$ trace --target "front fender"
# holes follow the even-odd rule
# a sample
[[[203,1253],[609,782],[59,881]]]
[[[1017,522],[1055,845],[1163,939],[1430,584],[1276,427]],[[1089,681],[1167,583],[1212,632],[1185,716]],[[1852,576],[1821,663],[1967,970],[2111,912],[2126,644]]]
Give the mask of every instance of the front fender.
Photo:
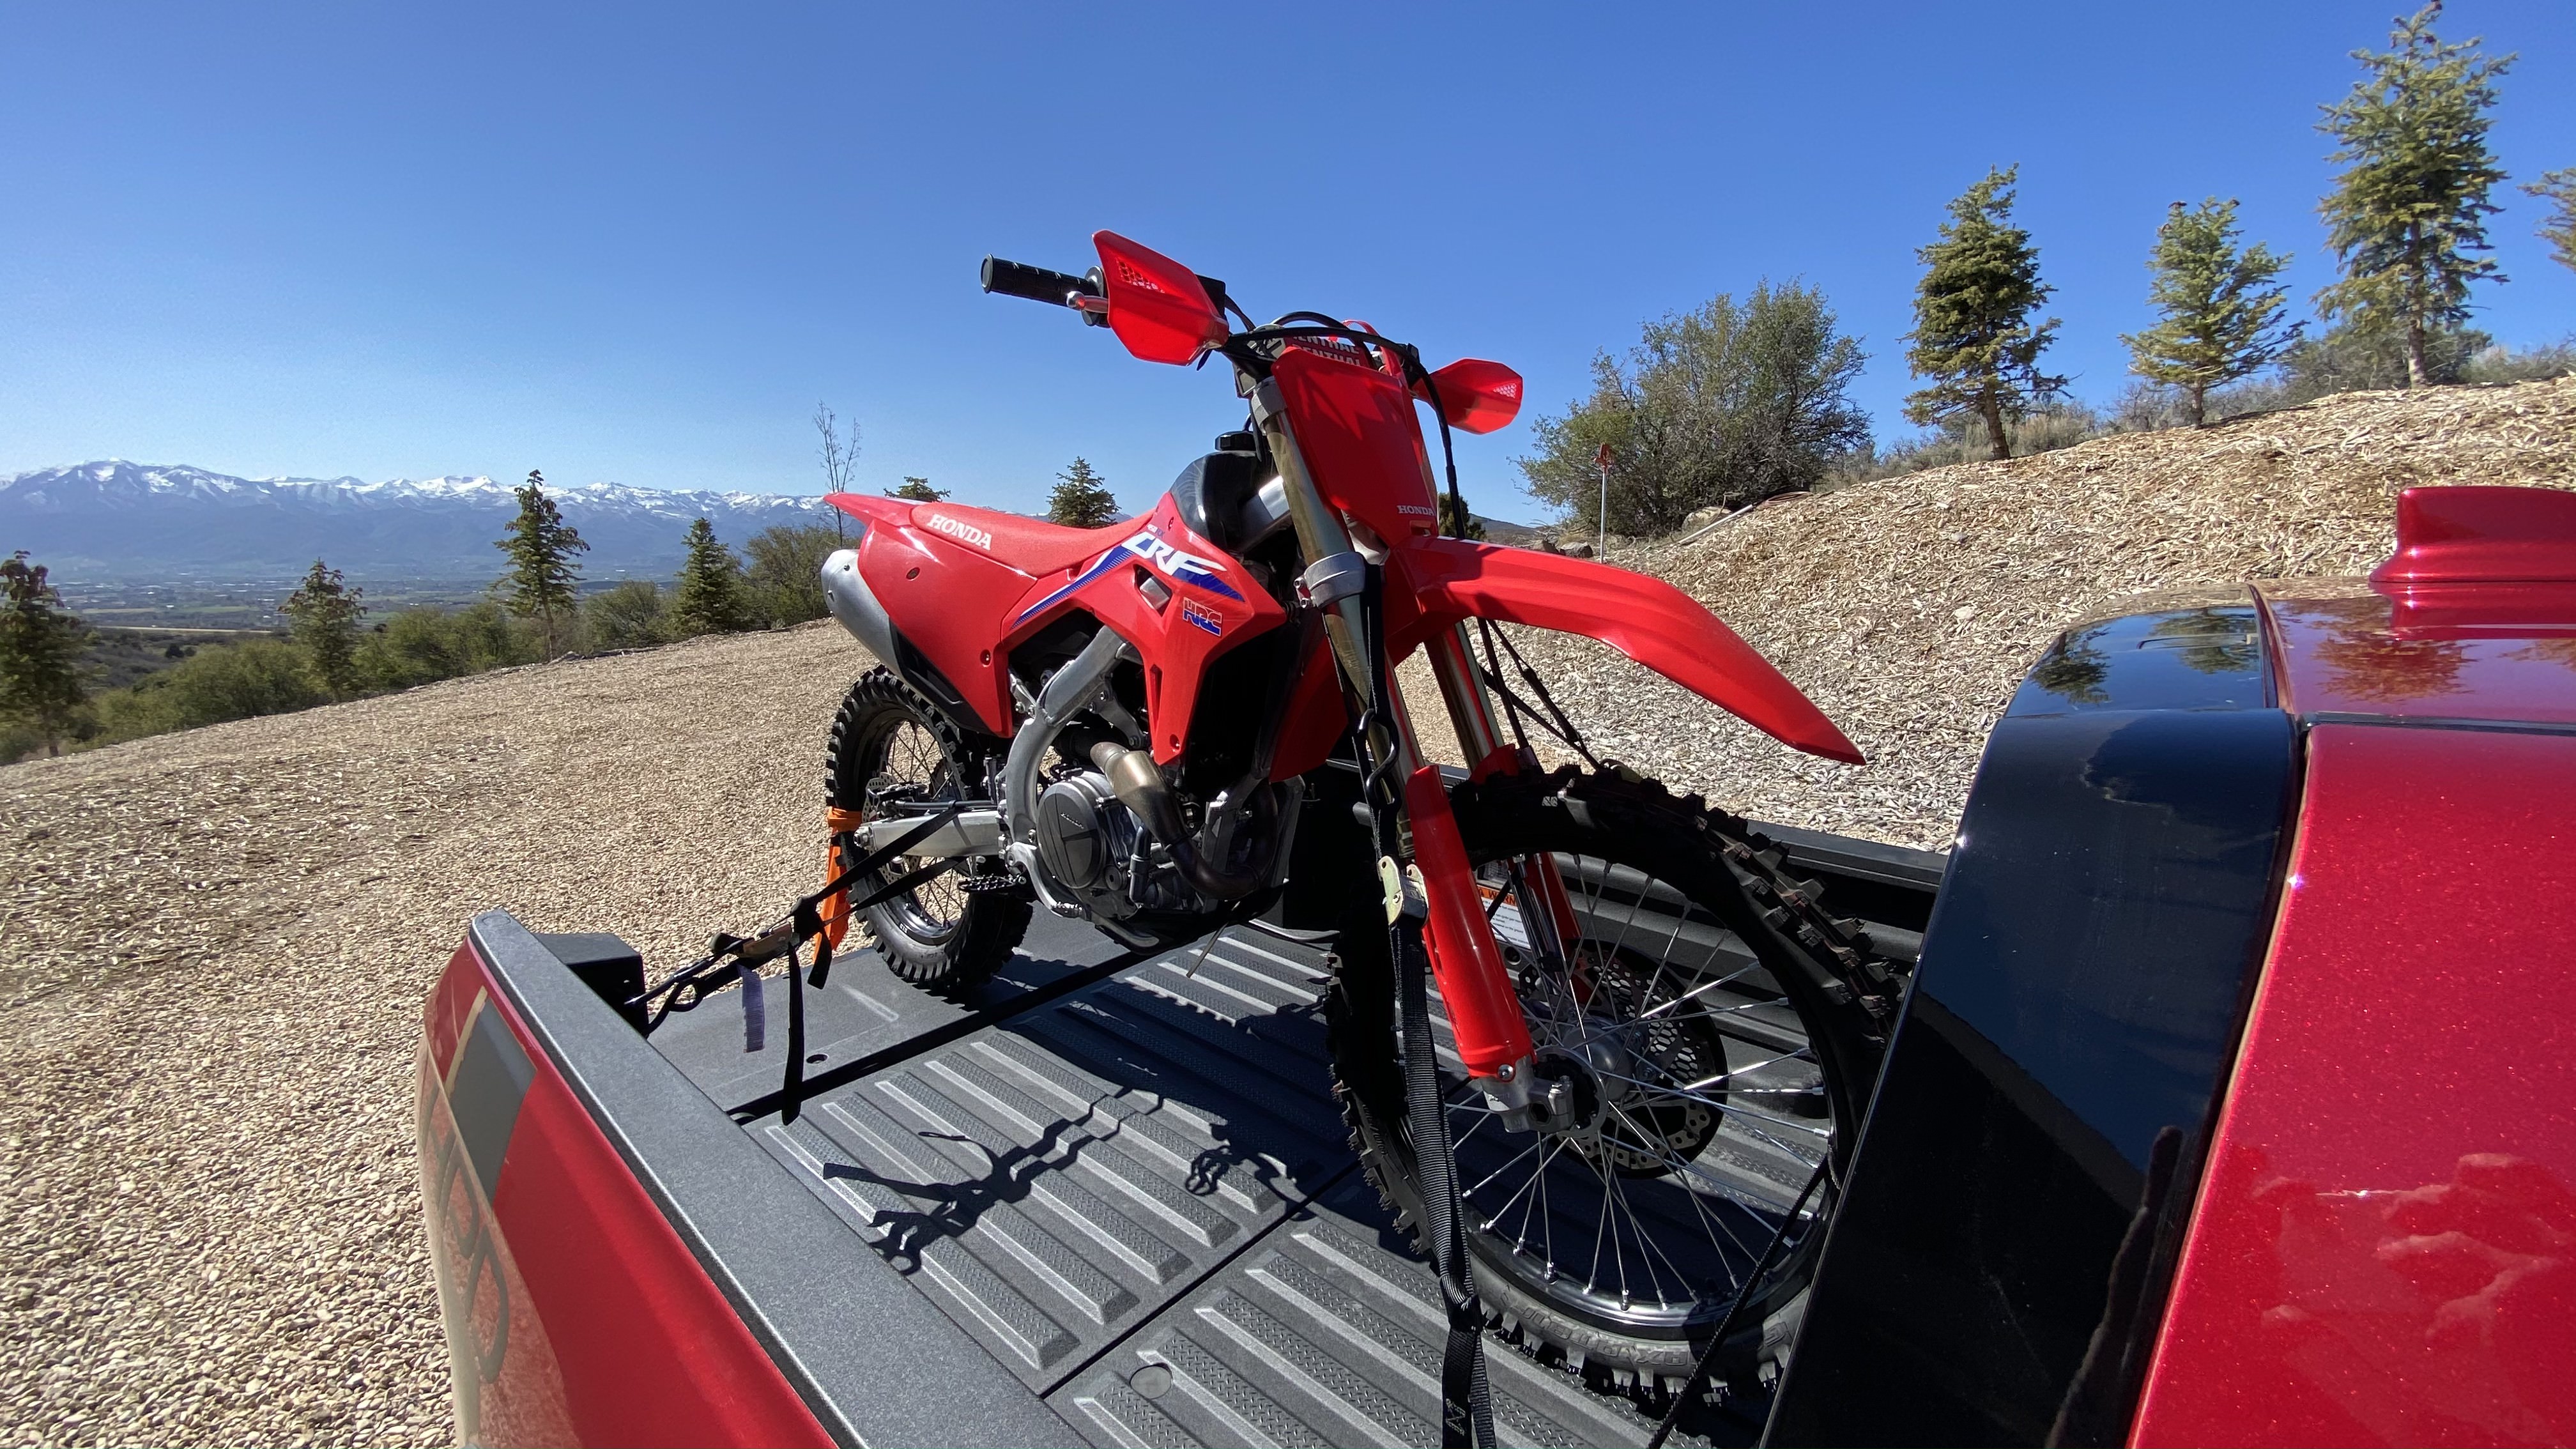
[[[1398,545],[1393,558],[1403,577],[1388,580],[1390,655],[1400,657],[1439,631],[1470,617],[1594,637],[1798,750],[1857,765],[1865,757],[1818,707],[1748,644],[1694,599],[1662,580],[1602,564],[1534,551],[1447,538],[1417,537]],[[1397,614],[1407,593],[1419,611],[1408,619]]]

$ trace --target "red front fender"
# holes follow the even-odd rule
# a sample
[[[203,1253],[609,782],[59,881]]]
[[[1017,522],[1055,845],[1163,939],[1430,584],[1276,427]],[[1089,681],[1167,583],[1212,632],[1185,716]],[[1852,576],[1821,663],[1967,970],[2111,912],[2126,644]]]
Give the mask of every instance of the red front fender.
[[[1606,565],[1528,550],[1446,538],[1416,537],[1397,546],[1395,558],[1403,577],[1388,580],[1390,655],[1399,658],[1439,631],[1467,618],[1483,618],[1594,637],[1796,749],[1852,764],[1865,763],[1863,755],[1821,710],[1740,637],[1689,596],[1661,580]],[[1404,618],[1400,598],[1409,593],[1419,613]]]

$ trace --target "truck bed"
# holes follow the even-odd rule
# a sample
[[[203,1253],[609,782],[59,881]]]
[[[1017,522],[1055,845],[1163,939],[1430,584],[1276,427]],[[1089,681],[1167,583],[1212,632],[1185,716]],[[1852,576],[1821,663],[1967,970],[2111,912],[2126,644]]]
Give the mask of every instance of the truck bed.
[[[724,992],[641,1040],[566,963],[605,949],[599,938],[537,937],[497,912],[473,927],[489,975],[830,1435],[841,1440],[1126,1445],[1435,1443],[1442,1320],[1433,1282],[1365,1183],[1332,1099],[1319,1002],[1326,978],[1320,956],[1244,928],[1172,952],[1123,953],[1088,927],[1038,914],[1021,952],[972,999],[944,999],[900,983],[871,952],[845,957],[806,999],[808,1092],[798,1121],[779,1121],[786,983],[765,981],[763,1050],[748,1053],[740,993]],[[1625,1400],[1500,1346],[1489,1355],[1497,1432],[1509,1444],[1639,1445],[1653,1426]],[[1921,932],[1945,858],[1849,839],[1772,829],[1804,871],[1827,879],[1837,907],[1899,934]],[[1758,1404],[1688,1422],[1704,1440],[1750,1442],[1762,1423]]]

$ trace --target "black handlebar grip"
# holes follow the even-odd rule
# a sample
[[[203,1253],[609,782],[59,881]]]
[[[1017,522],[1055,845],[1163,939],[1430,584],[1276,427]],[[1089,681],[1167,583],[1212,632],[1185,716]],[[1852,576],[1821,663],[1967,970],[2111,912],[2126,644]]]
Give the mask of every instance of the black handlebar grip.
[[[1087,278],[1028,266],[988,255],[981,265],[982,290],[1063,306],[1072,294],[1099,296],[1099,289]]]

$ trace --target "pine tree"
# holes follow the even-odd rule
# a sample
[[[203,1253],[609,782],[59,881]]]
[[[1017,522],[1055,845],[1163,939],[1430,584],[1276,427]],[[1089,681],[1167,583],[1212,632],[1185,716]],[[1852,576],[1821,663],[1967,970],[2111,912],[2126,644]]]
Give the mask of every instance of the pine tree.
[[[1918,424],[1936,425],[1969,415],[1983,421],[1994,459],[2011,456],[2006,423],[2024,417],[2035,403],[2062,391],[2068,379],[2039,372],[2036,358],[2052,342],[2058,319],[2033,324],[2031,316],[2054,290],[2039,281],[2038,256],[2027,231],[2010,223],[2018,166],[1994,171],[1949,204],[1950,219],[1941,225],[1937,242],[1916,251],[1927,270],[1918,287],[1908,363],[1915,376],[1931,380],[1929,386],[1907,396],[1907,417]]]
[[[2300,326],[2281,324],[2284,288],[2273,280],[2289,262],[2260,243],[2239,251],[2235,201],[2209,199],[2193,210],[2174,201],[2149,261],[2154,277],[2149,300],[2164,314],[2161,323],[2139,334],[2122,336],[2133,355],[2131,370],[2143,378],[2182,389],[2192,425],[2204,424],[2208,391],[2248,376],[2268,365],[2296,340]]]
[[[514,492],[520,507],[507,536],[495,544],[510,558],[511,572],[497,585],[505,591],[509,608],[515,615],[540,619],[547,658],[555,656],[558,619],[569,620],[573,614],[579,566],[571,556],[589,548],[574,529],[563,522],[557,506],[542,493],[542,472],[532,469],[525,484]]]
[[[1059,474],[1050,497],[1047,517],[1050,522],[1069,527],[1100,528],[1119,521],[1119,510],[1115,497],[1086,459],[1077,455],[1067,470]]]
[[[753,621],[744,594],[741,570],[735,555],[718,540],[709,520],[702,518],[693,522],[686,535],[687,556],[679,579],[673,618],[683,636],[724,632],[739,632],[752,627]]]
[[[2443,7],[2435,0],[2393,30],[2389,53],[2353,52],[2368,72],[2344,100],[2325,109],[2319,128],[2340,144],[2329,160],[2351,163],[2319,206],[2345,278],[2317,294],[2318,309],[2329,318],[2349,315],[2366,330],[2384,328],[2403,337],[2410,387],[2427,385],[2427,335],[2465,325],[2470,282],[2482,279],[2504,280],[2492,261],[2467,254],[2487,250],[2484,218],[2500,209],[2486,201],[2492,184],[2505,178],[2485,144],[2497,91],[2493,84],[2515,57],[2489,58],[2476,52],[2477,41],[2444,45],[2432,31]]]
[[[1442,536],[1482,541],[1487,535],[1484,526],[1469,510],[1465,512],[1454,506],[1452,495],[1445,492],[1438,495],[1439,530]]]
[[[366,613],[362,589],[346,586],[342,572],[317,559],[296,591],[280,605],[280,612],[290,620],[292,638],[309,653],[316,673],[334,698],[345,698],[357,692],[361,679],[355,660],[359,621]]]
[[[88,630],[76,618],[61,610],[58,592],[49,584],[47,567],[28,565],[28,553],[22,549],[0,564],[0,718],[23,722],[43,740],[49,754],[58,755],[85,695],[77,668]]]
[[[2524,192],[2554,204],[2552,213],[2536,234],[2551,244],[2553,258],[2563,265],[2576,270],[2576,166],[2545,172],[2538,181],[2522,186]]]
[[[949,497],[949,490],[933,489],[925,477],[906,476],[900,485],[887,491],[887,496],[925,503],[939,502]]]

